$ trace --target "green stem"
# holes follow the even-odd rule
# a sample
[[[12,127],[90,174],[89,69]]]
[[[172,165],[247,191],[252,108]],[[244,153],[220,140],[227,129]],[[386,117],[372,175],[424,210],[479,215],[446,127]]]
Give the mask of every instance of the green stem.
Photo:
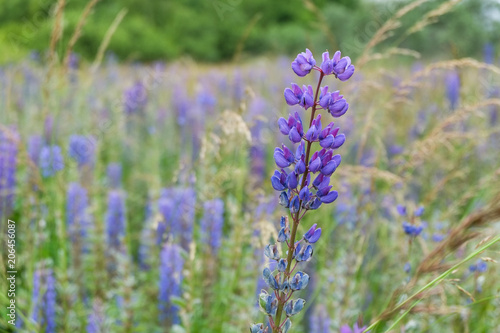
[[[285,279],[289,278],[290,274],[291,266],[293,258],[293,254],[295,249],[295,242],[297,230],[301,219],[299,218],[302,207],[302,200],[299,203],[299,209],[293,218],[293,225],[291,230],[291,234],[289,244],[287,260],[287,266],[284,273],[284,277]],[[285,306],[286,297],[285,292],[281,292],[278,301],[278,306],[276,315],[275,326],[272,333],[281,333],[281,320],[284,304]],[[324,72],[320,72],[320,76],[316,90],[311,114],[309,127],[311,126],[314,119],[315,114],[316,110],[316,105],[320,88],[321,83],[324,76]],[[309,169],[308,170],[309,159],[312,142],[307,141],[307,144],[305,162],[306,166],[306,170],[303,176],[300,189],[301,191],[304,187],[308,175]]]

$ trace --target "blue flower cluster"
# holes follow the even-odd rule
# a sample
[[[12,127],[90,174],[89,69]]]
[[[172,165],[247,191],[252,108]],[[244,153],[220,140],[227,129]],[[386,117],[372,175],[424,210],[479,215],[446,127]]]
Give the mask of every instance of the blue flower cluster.
[[[267,315],[273,333],[285,333],[292,327],[290,318],[303,310],[305,299],[291,299],[294,293],[305,288],[309,282],[309,275],[301,271],[294,272],[298,263],[311,260],[313,253],[313,244],[317,242],[322,234],[316,223],[297,241],[297,229],[306,212],[318,209],[321,205],[335,202],[339,193],[331,188],[330,181],[331,177],[341,163],[341,156],[334,152],[344,144],[346,138],[344,134],[339,134],[340,129],[332,122],[323,127],[321,114],[315,114],[319,110],[324,110],[337,119],[348,111],[349,105],[339,91],[329,92],[327,86],[321,88],[321,82],[325,76],[332,75],[342,81],[348,80],[354,74],[354,68],[349,57],[342,58],[339,50],[331,60],[328,52],[323,53],[323,61],[320,67],[316,66],[316,62],[311,51],[307,49],[306,52],[300,53],[292,63],[292,69],[300,78],[315,70],[320,73],[319,81],[315,91],[311,85],[301,87],[294,83],[283,92],[287,105],[298,105],[306,110],[312,109],[307,130],[298,112],[289,115],[288,119],[280,118],[278,124],[280,132],[288,137],[292,144],[299,144],[292,150],[284,144],[274,150],[274,159],[278,169],[271,178],[271,183],[274,189],[280,192],[279,203],[290,211],[292,224],[285,215],[281,219],[277,242],[266,246],[264,253],[275,265],[270,265],[274,270],[267,267],[263,270],[263,279],[272,292],[262,290],[259,296],[261,311]],[[267,333],[269,328],[260,323],[252,325],[250,329],[252,333]],[[321,147],[311,154],[311,146],[316,143]],[[286,317],[282,320],[283,313]]]

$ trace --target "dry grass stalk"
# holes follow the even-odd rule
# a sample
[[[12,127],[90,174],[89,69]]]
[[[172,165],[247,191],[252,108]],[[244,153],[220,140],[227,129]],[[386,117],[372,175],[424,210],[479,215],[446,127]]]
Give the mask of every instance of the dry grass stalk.
[[[398,29],[402,24],[399,19],[406,15],[410,11],[418,7],[429,0],[418,0],[403,7],[378,30],[371,39],[365,47],[360,58],[357,63],[357,67],[360,68],[370,60],[370,50],[388,38],[392,36],[391,33],[394,30]]]
[[[383,180],[389,183],[394,184],[398,183],[403,182],[403,178],[395,174],[388,171],[372,167],[367,167],[359,165],[344,165],[335,172],[338,172],[341,178],[352,178],[361,182],[364,182],[363,178],[368,176],[371,178]]]
[[[449,254],[453,252],[470,240],[480,235],[476,228],[484,227],[489,223],[498,221],[500,218],[500,193],[491,203],[489,207],[480,210],[471,214],[462,221],[458,226],[451,230],[447,238],[440,243],[433,251],[426,256],[417,269],[415,279],[425,273],[442,271],[443,270],[450,267],[450,264],[443,264],[442,262],[446,257]]]
[[[394,55],[401,55],[413,57],[413,58],[418,59],[421,57],[420,53],[416,51],[410,49],[400,48],[394,47],[396,48],[391,48],[386,51],[387,52],[381,53],[376,53],[370,56],[369,60],[371,61],[376,60],[380,60],[389,58]]]
[[[421,30],[427,26],[436,22],[439,17],[449,12],[456,5],[463,0],[451,0],[445,3],[444,3],[436,9],[429,12],[419,21],[408,30],[405,34],[405,36],[412,34]]]
[[[319,8],[310,0],[303,0],[303,2],[306,8],[316,16],[318,24],[320,28],[323,32],[327,38],[332,50],[336,50],[338,49],[335,35],[332,32],[329,26],[325,17]]]
[[[62,35],[62,21],[63,17],[64,9],[66,2],[65,0],[58,0],[55,11],[55,20],[52,32],[51,37],[49,48],[48,70],[43,84],[42,83],[44,100],[41,118],[42,123],[48,113],[49,109],[50,92],[49,85],[52,76],[53,70],[55,63],[56,53],[55,51],[57,43]]]
[[[65,55],[64,61],[63,61],[65,71],[68,67],[71,53],[73,49],[81,34],[81,32],[85,24],[87,17],[89,16],[92,9],[97,3],[100,0],[90,0],[85,7],[75,29],[75,30],[68,44]]]
[[[113,21],[111,25],[106,32],[103,40],[100,45],[95,59],[91,67],[91,72],[94,73],[100,65],[104,56],[104,54],[110,42],[111,38],[128,11],[126,9],[122,9],[117,15]]]
[[[478,133],[465,133],[461,131],[448,131],[447,129],[460,122],[472,114],[480,117],[484,116],[484,107],[494,105],[500,106],[500,99],[488,99],[481,102],[471,105],[463,107],[457,110],[452,114],[446,118],[431,131],[427,136],[413,144],[408,154],[410,158],[409,159],[406,166],[414,166],[422,162],[426,157],[431,156],[434,151],[440,146],[450,144],[452,140],[459,139],[467,139],[479,141],[477,138]]]
[[[397,88],[399,92],[406,93],[404,92],[410,93],[412,90],[407,88],[416,87],[422,82],[420,80],[432,74],[433,70],[452,70],[458,68],[464,68],[468,67],[476,69],[484,69],[492,72],[496,74],[500,75],[500,68],[494,65],[487,64],[476,60],[471,58],[461,58],[463,59],[451,60],[443,61],[434,63],[429,65],[420,71],[415,73],[407,80],[402,82]]]

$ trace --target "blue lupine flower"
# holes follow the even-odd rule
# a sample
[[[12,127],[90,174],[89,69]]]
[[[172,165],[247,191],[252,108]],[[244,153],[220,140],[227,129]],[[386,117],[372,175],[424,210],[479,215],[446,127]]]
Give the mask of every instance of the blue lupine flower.
[[[125,204],[123,194],[119,191],[113,190],[108,193],[108,204],[106,216],[106,230],[108,246],[115,250],[119,250],[122,245],[122,239],[125,234]]]
[[[259,296],[259,302],[261,310],[266,314],[274,316],[276,313],[277,309],[278,301],[275,296],[274,293],[268,294],[266,290],[262,290]]]
[[[286,313],[289,317],[297,314],[302,310],[305,304],[305,300],[304,300],[300,298],[296,300],[289,300],[285,305],[284,309]]]
[[[435,242],[441,242],[443,239],[444,241],[445,235],[438,233],[434,233],[432,236],[432,240]]]
[[[414,213],[414,216],[419,217],[424,213],[425,209],[423,206],[421,206],[417,208]]]
[[[266,283],[267,283],[268,287],[273,288],[271,289],[277,290],[281,287],[280,286],[278,282],[274,276],[273,276],[271,271],[267,266],[263,271],[263,278]]]
[[[95,151],[96,141],[93,137],[89,136],[77,135],[73,135],[70,137],[69,150],[69,156],[77,162],[79,167],[86,165],[93,165],[95,158]]]
[[[469,270],[470,272],[474,272],[483,273],[487,271],[487,263],[484,261],[480,259],[478,259],[475,264],[473,264],[469,266]]]
[[[184,260],[181,255],[181,250],[177,245],[169,244],[165,244],[162,249],[160,256],[160,272],[159,295],[158,297],[160,314],[159,317],[161,322],[174,324],[179,323],[178,311],[178,307],[171,302],[171,297],[181,297],[182,269],[183,271]]]
[[[117,163],[109,163],[107,167],[107,177],[109,186],[114,189],[117,189],[121,187],[122,177],[122,168],[121,164]]]
[[[289,279],[288,283],[289,285],[292,290],[301,290],[306,288],[309,282],[309,276],[303,272],[299,271],[294,276]]]
[[[403,269],[404,269],[404,270],[408,275],[411,271],[411,264],[408,262],[406,262]]]
[[[0,130],[0,217],[7,217],[11,212],[13,207],[16,182],[16,168],[18,151],[17,142],[19,140],[17,131],[13,130]]]
[[[204,202],[204,213],[203,217],[200,222],[201,226],[201,232],[205,243],[209,244],[212,254],[216,254],[221,245],[222,232],[224,221],[224,202],[220,199],[215,199],[215,200]]]
[[[68,187],[67,193],[66,216],[66,221],[68,233],[72,242],[84,242],[84,239],[87,237],[89,224],[89,218],[87,214],[87,208],[88,204],[87,197],[87,190],[77,183],[70,183]],[[82,250],[85,246],[85,243],[82,244]]]
[[[299,76],[301,77],[305,76],[310,73],[311,69],[312,70],[316,63],[310,50],[306,48],[306,52],[304,52],[300,53],[297,57],[292,63],[292,68],[295,73]]]
[[[31,317],[34,322],[38,323],[40,327],[44,327],[47,333],[56,333],[56,296],[55,282],[56,282],[51,269],[37,269],[34,274],[33,287],[33,312]]]
[[[64,160],[60,146],[53,145],[51,146],[47,146],[43,147],[40,153],[40,165],[42,176],[46,178],[54,175],[58,172],[64,169]]]
[[[295,249],[293,257],[297,262],[306,261],[304,262],[311,260],[313,253],[313,249],[311,245],[304,245],[298,244]]]
[[[145,87],[142,83],[138,81],[132,86],[124,92],[124,110],[127,115],[136,114],[140,112],[143,112],[147,104],[147,91]]]
[[[453,71],[449,73],[448,73],[446,77],[446,95],[449,101],[451,110],[455,110],[457,107],[459,102],[460,94],[460,87],[461,85],[459,73],[457,71]]]
[[[404,231],[408,236],[413,237],[417,237],[423,231],[423,227],[422,225],[418,226],[405,222],[404,221],[403,226]]]
[[[321,235],[321,228],[316,228],[318,224],[314,224],[303,237],[306,242],[310,243],[314,243],[318,241]]]
[[[279,260],[280,257],[277,244],[273,244],[275,245],[268,244],[265,248],[264,253],[266,256],[267,257],[272,260]]]
[[[407,212],[407,210],[405,206],[401,205],[397,205],[397,212],[402,216],[406,216]]]
[[[266,266],[263,271],[263,279],[274,292],[269,295],[264,289],[260,294],[260,309],[270,316],[276,316],[275,321],[270,321],[271,329],[286,332],[292,326],[289,318],[282,319],[282,312],[276,314],[278,306],[284,309],[287,317],[293,316],[302,310],[305,302],[303,299],[291,300],[291,292],[305,288],[309,281],[309,276],[302,272],[293,273],[297,263],[311,260],[313,253],[312,244],[319,240],[322,230],[315,224],[300,240],[296,240],[297,225],[307,211],[317,209],[323,204],[331,203],[337,199],[339,193],[331,189],[330,178],[342,161],[341,155],[334,155],[334,150],[342,146],[346,139],[345,134],[339,134],[339,128],[335,128],[333,122],[322,129],[321,114],[311,118],[309,129],[305,132],[300,115],[296,112],[287,119],[281,117],[278,121],[278,126],[281,133],[288,136],[291,142],[298,144],[294,154],[285,144],[274,150],[274,160],[279,169],[275,171],[270,181],[274,189],[279,192],[279,204],[289,209],[294,221],[291,232],[287,217],[281,218],[277,241],[287,245],[289,258],[285,259],[280,256],[277,244],[268,244],[264,251],[265,256],[277,265],[277,273]],[[348,104],[338,91],[328,93],[328,87],[319,87],[324,75],[333,74],[342,81],[349,79],[355,71],[349,57],[342,58],[338,51],[330,61],[328,51],[324,54],[321,68],[316,66],[311,52],[307,49],[305,53],[299,54],[292,64],[292,68],[297,75],[305,76],[313,69],[321,72],[318,87],[319,91],[314,92],[312,86],[305,86],[301,89],[298,85],[294,84],[283,92],[287,105],[298,105],[306,110],[312,107],[313,116],[317,110],[318,105],[329,111],[333,117],[340,117],[348,110]],[[310,147],[316,142],[320,144],[321,150],[313,152],[309,160]],[[251,331],[260,332],[263,328],[262,324],[251,325]],[[311,174],[319,173],[312,182]],[[295,263],[289,262],[290,257]]]

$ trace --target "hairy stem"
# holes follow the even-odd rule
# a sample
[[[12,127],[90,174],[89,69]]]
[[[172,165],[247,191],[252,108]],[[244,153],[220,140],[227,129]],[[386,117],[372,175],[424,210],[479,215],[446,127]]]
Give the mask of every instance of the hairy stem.
[[[290,274],[293,255],[295,248],[295,242],[297,230],[300,221],[303,216],[299,218],[302,207],[302,200],[300,200],[299,205],[299,209],[295,215],[296,216],[292,216],[293,222],[290,239],[288,246],[287,266],[284,273],[284,279],[289,278]],[[278,306],[276,316],[275,325],[273,329],[273,333],[281,333],[281,319],[284,305],[287,300],[285,292],[281,292],[280,296],[278,300]],[[320,72],[320,77],[317,86],[314,99],[314,103],[312,109],[309,126],[310,127],[314,118],[316,110],[318,97],[322,80],[324,76],[324,72]],[[309,159],[312,142],[307,141],[306,155],[305,159],[306,169],[302,179],[300,190],[304,188],[308,174],[309,170],[308,166],[309,164]]]

